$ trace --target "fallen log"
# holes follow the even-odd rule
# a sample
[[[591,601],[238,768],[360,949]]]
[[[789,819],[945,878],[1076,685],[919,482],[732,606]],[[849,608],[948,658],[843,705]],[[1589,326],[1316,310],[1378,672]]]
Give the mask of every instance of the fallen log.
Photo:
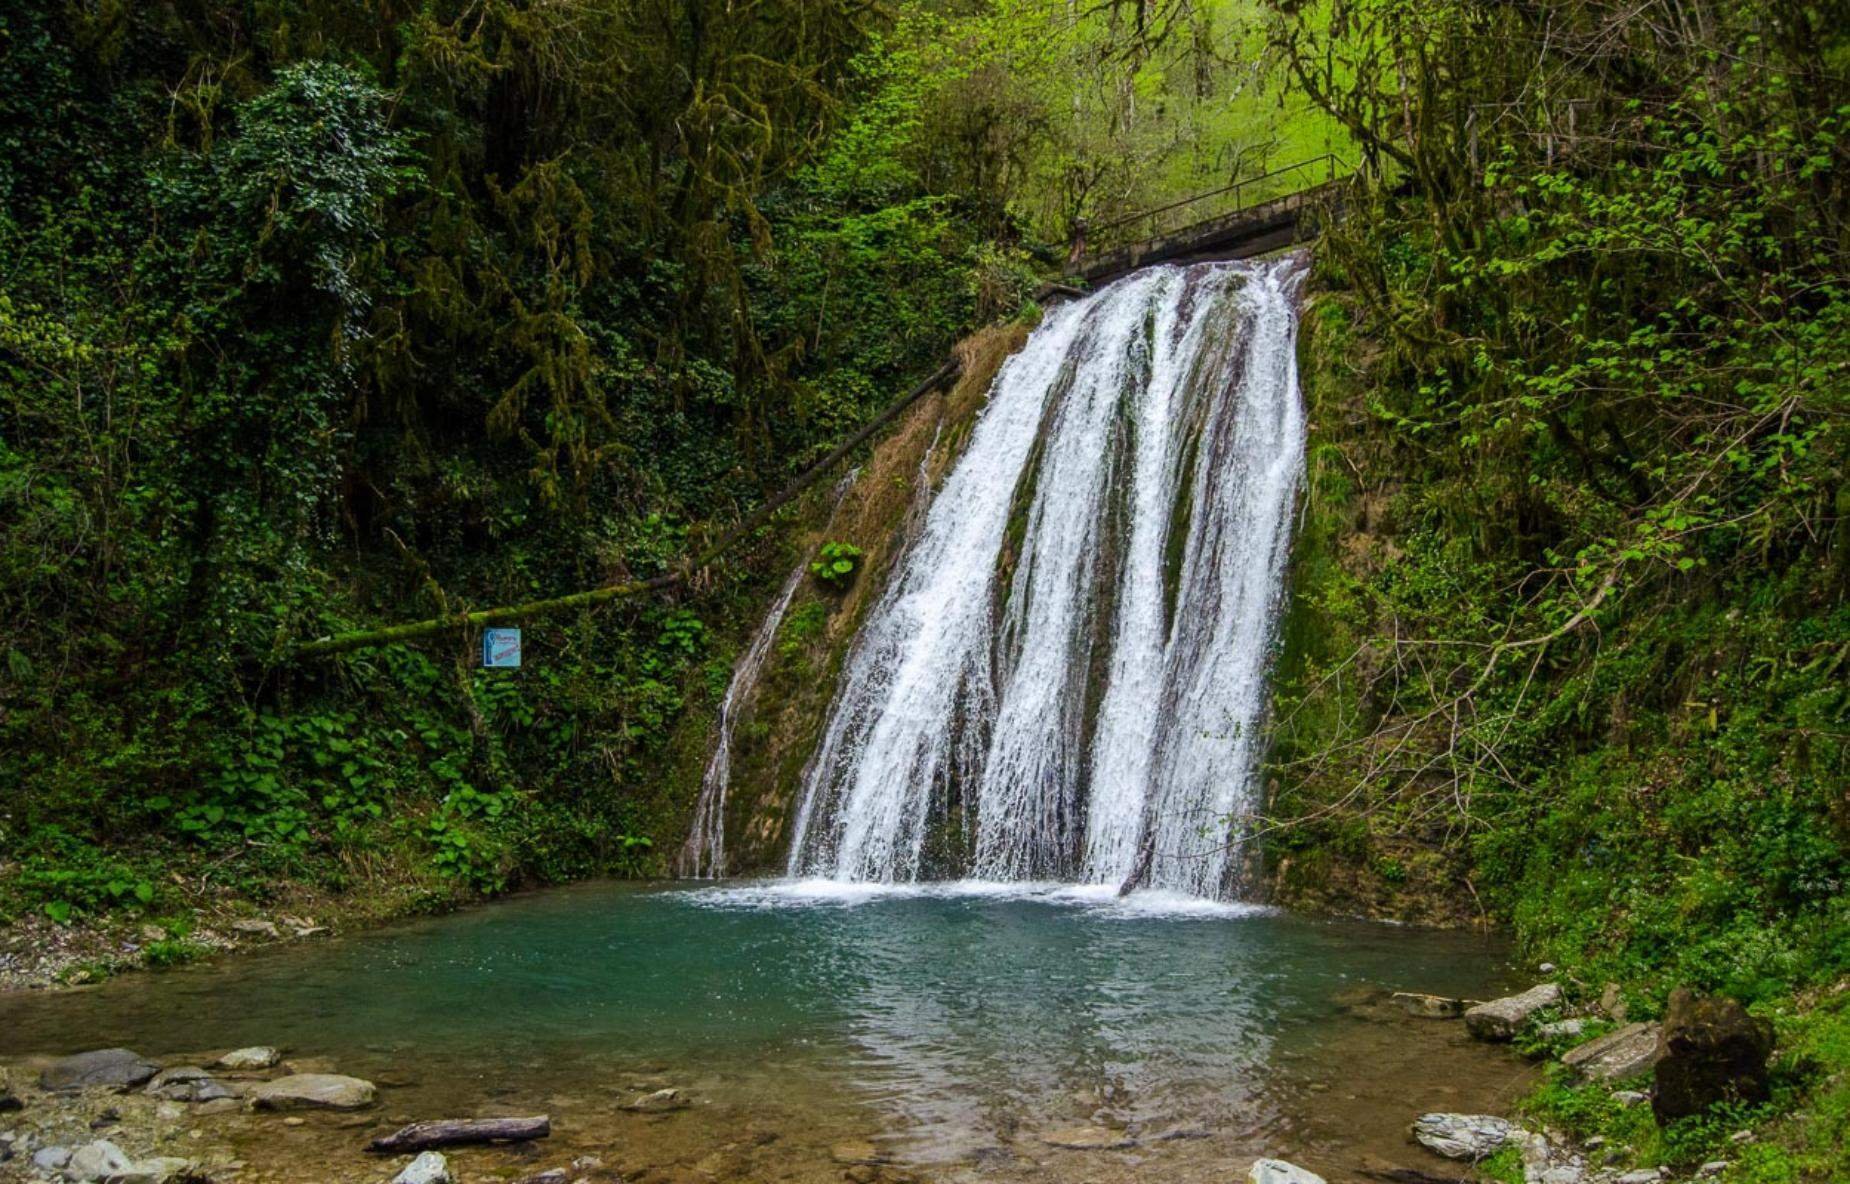
[[[443,1120],[416,1122],[368,1143],[367,1150],[378,1154],[395,1154],[421,1151],[464,1144],[525,1141],[550,1136],[550,1116],[541,1115],[531,1117]]]

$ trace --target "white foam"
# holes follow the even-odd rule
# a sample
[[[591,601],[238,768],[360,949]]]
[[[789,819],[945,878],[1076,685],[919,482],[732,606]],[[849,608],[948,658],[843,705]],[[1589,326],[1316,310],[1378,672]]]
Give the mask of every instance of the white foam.
[[[1261,905],[1215,900],[1162,889],[1140,890],[1121,896],[1113,886],[1042,881],[1011,882],[973,879],[931,882],[881,883],[810,878],[764,881],[723,888],[692,888],[678,893],[701,907],[764,910],[814,908],[848,908],[888,902],[925,899],[1040,903],[1079,910],[1103,918],[1140,919],[1226,919],[1268,914],[1273,911]]]

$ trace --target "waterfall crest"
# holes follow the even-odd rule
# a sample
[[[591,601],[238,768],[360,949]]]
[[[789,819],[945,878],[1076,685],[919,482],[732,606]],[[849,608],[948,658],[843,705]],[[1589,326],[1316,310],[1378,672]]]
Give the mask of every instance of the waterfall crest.
[[[1151,267],[1053,312],[998,374],[966,450],[935,496],[851,649],[801,796],[788,865],[792,875],[885,883],[959,874],[998,880],[1075,879],[1219,896],[1231,891],[1240,822],[1254,807],[1255,741],[1305,439],[1295,365],[1297,257],[1266,263]]]

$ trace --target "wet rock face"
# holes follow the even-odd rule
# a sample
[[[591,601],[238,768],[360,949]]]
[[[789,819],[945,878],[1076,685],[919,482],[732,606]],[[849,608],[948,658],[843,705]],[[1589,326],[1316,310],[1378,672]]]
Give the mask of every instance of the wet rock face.
[[[1661,1124],[1703,1112],[1711,1106],[1724,1101],[1761,1102],[1769,1096],[1767,1061],[1773,1047],[1773,1032],[1767,1022],[1751,1017],[1738,1001],[1723,997],[1698,997],[1684,987],[1672,993],[1660,1036],[1652,1108]]]
[[[159,1069],[158,1065],[127,1049],[113,1048],[83,1053],[60,1059],[44,1069],[40,1077],[40,1087],[52,1093],[89,1088],[129,1088],[143,1084],[155,1076]]]

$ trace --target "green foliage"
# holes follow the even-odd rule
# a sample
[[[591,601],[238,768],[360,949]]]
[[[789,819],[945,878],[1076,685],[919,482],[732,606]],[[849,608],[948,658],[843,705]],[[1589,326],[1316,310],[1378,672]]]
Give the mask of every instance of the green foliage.
[[[809,570],[816,580],[828,587],[841,588],[851,582],[860,565],[864,553],[859,547],[840,541],[827,541],[819,549],[817,558],[809,564]]]

